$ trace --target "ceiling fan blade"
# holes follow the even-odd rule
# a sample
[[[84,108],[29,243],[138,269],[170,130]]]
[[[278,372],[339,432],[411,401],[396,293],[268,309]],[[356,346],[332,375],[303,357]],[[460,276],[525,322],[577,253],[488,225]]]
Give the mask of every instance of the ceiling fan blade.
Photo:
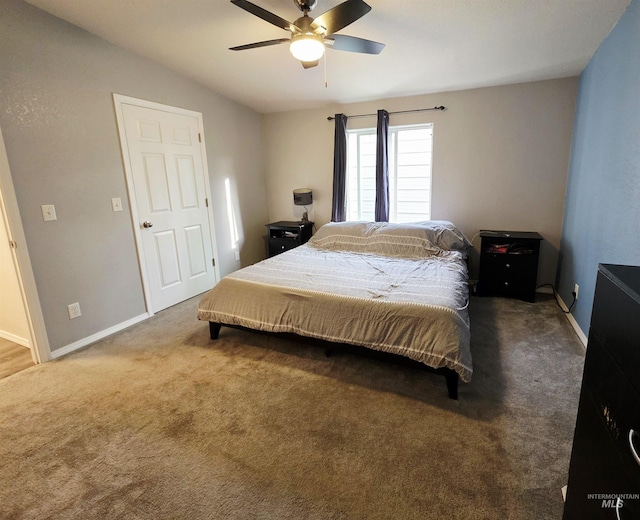
[[[313,20],[311,27],[317,32],[323,27],[322,33],[326,36],[330,35],[338,31],[362,17],[370,11],[371,7],[362,0],[346,0],[346,1],[331,9]]]
[[[258,6],[246,0],[231,0],[231,3],[266,21],[276,26],[293,33],[297,32],[298,30],[292,23]]]
[[[318,66],[319,60],[314,60],[316,61],[308,61],[310,62],[301,61],[302,66],[306,69]]]
[[[228,50],[238,51],[262,47],[275,45],[283,43],[289,43],[291,39],[285,38],[281,39],[278,39],[259,42],[233,47]]]
[[[330,37],[325,39],[325,43],[330,47],[337,50],[369,54],[379,54],[384,49],[385,45],[377,42],[356,37],[335,34]]]

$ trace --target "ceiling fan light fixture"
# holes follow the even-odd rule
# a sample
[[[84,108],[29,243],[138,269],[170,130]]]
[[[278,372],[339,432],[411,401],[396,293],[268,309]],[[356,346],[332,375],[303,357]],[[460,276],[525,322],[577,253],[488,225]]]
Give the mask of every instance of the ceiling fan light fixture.
[[[301,34],[299,35],[294,35],[291,40],[290,49],[291,54],[297,59],[304,62],[311,62],[319,60],[324,55],[324,43],[322,37],[312,34]]]

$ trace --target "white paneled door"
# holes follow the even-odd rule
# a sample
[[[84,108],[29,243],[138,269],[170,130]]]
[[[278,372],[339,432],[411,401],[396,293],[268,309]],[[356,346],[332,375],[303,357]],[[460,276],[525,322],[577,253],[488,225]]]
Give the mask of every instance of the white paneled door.
[[[213,253],[205,177],[205,162],[198,116],[122,103],[122,114],[130,172],[130,180],[133,185],[132,203],[137,211],[131,211],[138,220],[140,244],[152,310],[156,312],[204,292],[215,284],[215,271],[213,265]]]

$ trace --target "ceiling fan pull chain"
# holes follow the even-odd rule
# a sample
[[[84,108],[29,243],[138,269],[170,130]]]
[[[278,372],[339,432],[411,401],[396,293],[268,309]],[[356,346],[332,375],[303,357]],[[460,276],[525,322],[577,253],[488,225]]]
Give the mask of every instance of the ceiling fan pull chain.
[[[323,58],[324,66],[324,83],[325,88],[328,88],[327,73],[327,54],[326,52]]]

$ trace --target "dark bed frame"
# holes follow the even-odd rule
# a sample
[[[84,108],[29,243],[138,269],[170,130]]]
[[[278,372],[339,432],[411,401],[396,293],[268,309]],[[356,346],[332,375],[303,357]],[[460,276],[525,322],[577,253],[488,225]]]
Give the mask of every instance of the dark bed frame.
[[[370,353],[376,353],[390,357],[417,365],[426,370],[433,373],[444,375],[446,382],[449,399],[458,400],[458,387],[459,377],[458,373],[451,369],[446,367],[440,368],[433,368],[423,364],[398,355],[380,352],[362,347],[360,349]],[[329,357],[334,350],[329,346],[335,343],[302,336],[295,334],[287,334],[305,341],[323,345],[325,348],[325,354]],[[217,341],[222,325],[221,323],[209,322],[210,338]],[[287,335],[283,333],[268,333],[261,331],[235,325],[224,325],[227,327],[266,334]]]

